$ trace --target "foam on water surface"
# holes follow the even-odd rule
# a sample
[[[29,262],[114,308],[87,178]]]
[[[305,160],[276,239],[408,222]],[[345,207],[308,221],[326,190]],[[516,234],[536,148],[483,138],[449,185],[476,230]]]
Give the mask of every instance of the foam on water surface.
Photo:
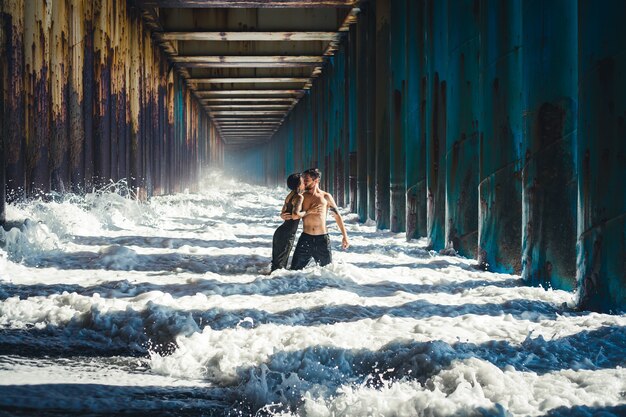
[[[626,314],[607,315],[575,310],[573,293],[522,286],[518,276],[476,271],[471,260],[428,252],[424,239],[406,242],[401,234],[375,230],[375,223],[360,224],[355,215],[344,213],[352,247],[342,252],[338,228],[329,220],[334,263],[326,267],[310,266],[302,271],[279,270],[269,275],[272,234],[281,222],[278,215],[286,190],[239,184],[216,173],[207,178],[201,192],[156,197],[144,204],[131,199],[121,183],[85,196],[57,196],[53,202],[36,201],[7,207],[8,221],[16,227],[0,235],[0,410],[9,413],[146,413],[160,411],[174,415],[413,416],[491,415],[495,416],[625,414]]]

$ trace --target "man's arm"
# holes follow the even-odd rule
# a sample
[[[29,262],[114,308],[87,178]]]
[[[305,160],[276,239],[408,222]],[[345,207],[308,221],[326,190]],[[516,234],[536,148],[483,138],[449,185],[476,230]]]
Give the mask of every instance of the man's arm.
[[[304,200],[304,196],[299,195],[298,199],[295,206],[294,205],[294,210],[292,214],[292,219],[296,220],[297,219],[303,218],[311,214],[320,213],[322,209],[318,206],[309,207],[309,209],[305,211],[302,208]]]
[[[325,197],[328,203],[328,207],[332,216],[334,217],[341,232],[343,237],[342,242],[342,248],[346,249],[350,246],[348,239],[347,233],[345,227],[342,217],[334,200],[332,196],[326,192]]]

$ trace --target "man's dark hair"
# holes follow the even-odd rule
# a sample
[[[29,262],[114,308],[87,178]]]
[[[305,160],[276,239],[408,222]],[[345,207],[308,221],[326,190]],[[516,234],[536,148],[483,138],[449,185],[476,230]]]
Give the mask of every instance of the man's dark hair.
[[[287,179],[287,185],[290,190],[295,191],[296,191],[300,184],[301,173],[292,173]]]
[[[321,173],[319,169],[317,168],[310,168],[303,172],[303,175],[309,175],[313,180],[320,179],[321,179]]]

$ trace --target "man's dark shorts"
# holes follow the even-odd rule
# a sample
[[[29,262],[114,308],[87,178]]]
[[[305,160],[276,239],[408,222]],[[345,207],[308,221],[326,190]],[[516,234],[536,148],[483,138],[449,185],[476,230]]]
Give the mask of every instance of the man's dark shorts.
[[[321,267],[329,264],[332,262],[332,258],[330,246],[330,239],[328,234],[320,235],[311,235],[304,233],[302,233],[299,238],[292,260],[291,269],[296,270],[303,269],[309,262],[312,257]]]

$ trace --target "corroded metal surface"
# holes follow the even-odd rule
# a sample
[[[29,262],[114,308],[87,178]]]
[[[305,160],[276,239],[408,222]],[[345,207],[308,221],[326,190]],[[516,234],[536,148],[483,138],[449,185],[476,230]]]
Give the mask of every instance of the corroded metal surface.
[[[389,229],[390,225],[390,121],[389,84],[389,49],[390,45],[389,41],[390,7],[390,0],[376,0],[376,84],[375,134],[376,204],[376,224],[378,229]]]
[[[170,62],[152,39],[139,10],[120,0],[98,0],[20,1],[3,1],[1,12],[3,61],[2,66],[3,91],[1,119],[7,141],[6,158],[7,187],[12,199],[23,195],[36,196],[41,192],[90,191],[92,185],[104,184],[127,178],[132,191],[140,198],[177,189],[193,188],[202,165],[219,165],[223,157],[222,141],[204,109],[177,74],[172,74]],[[180,103],[180,112],[170,111],[168,95],[175,97],[177,90],[187,99]]]
[[[407,15],[406,10],[408,2],[404,0],[396,0],[391,3],[390,18],[390,83],[389,87],[390,117],[390,231],[395,232],[405,232],[406,228],[406,173],[407,109],[409,98],[407,94],[407,53],[412,53],[407,47]]]
[[[367,144],[367,112],[368,100],[367,102],[368,79],[367,55],[369,51],[367,40],[367,35],[368,21],[370,14],[366,3],[361,11],[359,23],[356,27],[357,33],[356,42],[354,46],[356,50],[356,86],[355,90],[356,96],[356,113],[357,123],[356,128],[357,184],[357,203],[356,213],[358,213],[359,221],[364,222],[368,220],[368,191],[367,184],[368,168],[367,163],[369,154]]]
[[[5,127],[3,134],[5,144],[4,151],[6,167],[6,175],[7,197],[9,202],[24,197],[26,183],[25,170],[25,130],[17,127],[24,126],[25,114],[24,110],[25,102],[24,83],[25,79],[24,62],[24,0],[7,0],[2,3],[2,16],[4,55],[1,63],[5,76],[2,100],[3,104],[3,123]]]
[[[5,144],[7,133],[5,103],[4,91],[7,89],[7,67],[5,63],[0,62],[0,86],[2,86],[3,95],[0,99],[0,226],[4,224],[6,220],[6,174],[5,151]],[[6,56],[6,46],[7,44],[5,26],[3,21],[5,16],[2,3],[0,3],[0,56]]]
[[[442,250],[445,246],[445,160],[447,93],[447,85],[446,80],[448,60],[448,47],[447,2],[431,1],[427,3],[425,28],[428,32],[426,49],[426,53],[429,58],[427,65],[428,77],[428,95],[430,103],[426,110],[426,127],[427,131],[426,158],[427,222],[427,235],[429,247],[435,250]]]
[[[426,192],[425,147],[426,143],[424,126],[425,120],[426,94],[424,64],[425,64],[424,47],[425,32],[424,27],[424,14],[425,0],[408,2],[407,21],[407,100],[406,151],[406,238],[411,239],[426,236]]]
[[[24,128],[26,139],[26,193],[32,196],[49,192],[51,181],[49,173],[51,125],[50,76],[50,35],[51,15],[50,4],[44,1],[26,1],[24,9],[24,25],[25,121]]]
[[[523,280],[532,285],[541,285],[547,288],[570,290],[575,289],[576,261],[576,194],[575,148],[577,131],[578,53],[578,17],[577,8],[571,6],[571,2],[566,0],[549,2],[533,1],[524,2],[523,33],[524,54],[523,58],[524,110],[524,146],[522,230],[523,236],[522,246]]]
[[[449,25],[449,61],[447,79],[448,90],[445,165],[446,174],[445,239],[446,246],[467,257],[472,258],[476,256],[478,228],[478,169],[480,114],[482,93],[479,77],[481,3],[473,0],[449,1],[448,11]]]
[[[521,97],[521,2],[516,0],[506,2],[488,1],[484,9],[482,46],[483,58],[481,65],[485,121],[481,130],[479,200],[478,260],[483,265],[488,265],[491,270],[519,274],[521,270],[521,113],[522,108]]]
[[[579,1],[579,83],[580,111],[577,156],[578,182],[578,236],[577,251],[578,285],[580,289],[580,303],[582,307],[602,311],[624,311],[626,307],[626,207],[626,188],[623,181],[626,176],[626,97],[623,93],[626,89],[626,41],[623,17],[626,13],[626,3],[616,0],[604,2],[602,8],[590,1]]]

